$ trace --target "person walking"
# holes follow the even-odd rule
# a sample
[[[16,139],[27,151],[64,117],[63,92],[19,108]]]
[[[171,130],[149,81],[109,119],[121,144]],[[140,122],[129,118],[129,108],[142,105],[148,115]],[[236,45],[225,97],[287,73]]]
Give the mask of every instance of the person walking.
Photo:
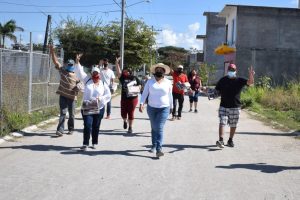
[[[200,89],[202,88],[202,83],[200,78],[197,73],[195,69],[193,69],[190,73],[188,79],[191,86],[189,92],[190,109],[189,112],[192,112],[193,105],[194,103],[194,112],[197,113],[198,111],[197,109],[198,97],[200,93]]]
[[[81,111],[84,123],[83,138],[83,145],[81,148],[81,150],[85,151],[89,145],[90,136],[92,136],[92,144],[91,148],[96,149],[96,145],[98,144],[98,138],[101,121],[103,117],[105,110],[105,106],[111,99],[111,95],[110,90],[107,84],[100,80],[100,69],[97,67],[93,67],[91,71],[91,76],[88,76],[83,69],[80,63],[81,54],[76,55],[76,62],[75,66],[79,74],[79,78],[81,79],[84,84],[83,101]]]
[[[168,79],[164,78],[164,74],[169,74],[170,70],[169,66],[163,64],[163,63],[159,63],[154,65],[150,68],[151,73],[153,73],[154,77],[147,81],[142,94],[140,104],[139,111],[143,112],[146,99],[148,98],[147,112],[150,120],[151,128],[151,134],[152,144],[150,152],[154,152],[156,149],[156,155],[158,158],[164,155],[162,150],[163,140],[164,131],[163,130],[167,119],[173,107],[172,87],[172,83]]]
[[[137,77],[133,75],[131,69],[127,68],[125,68],[121,71],[119,63],[120,59],[119,57],[117,60],[116,58],[116,66],[117,76],[119,79],[122,88],[121,93],[121,115],[123,119],[123,128],[126,129],[128,128],[128,132],[129,134],[133,133],[133,129],[134,113],[136,107],[138,103],[138,95],[140,92],[140,88],[141,86],[140,81]],[[130,87],[136,88],[134,92],[130,91]],[[128,122],[129,124],[129,128],[128,126]]]
[[[254,84],[254,73],[255,75],[252,65],[249,70],[249,75],[248,79],[237,77],[236,72],[237,74],[237,68],[235,64],[230,64],[228,67],[228,71],[227,76],[225,76],[219,80],[215,88],[221,96],[221,100],[219,109],[218,113],[219,117],[219,139],[216,143],[217,147],[224,148],[224,126],[228,124],[230,127],[230,134],[229,139],[226,146],[234,147],[233,137],[234,137],[239,119],[241,108],[240,95],[243,87],[247,85],[250,86]]]
[[[170,120],[174,121],[176,118],[176,116],[177,100],[179,105],[178,106],[177,119],[180,120],[182,116],[182,111],[184,100],[184,88],[183,84],[189,81],[188,80],[187,76],[183,72],[183,66],[181,65],[179,65],[176,70],[176,71],[171,70],[171,74],[173,77],[173,91],[172,89],[173,97],[173,106],[172,119]]]
[[[76,74],[74,64],[74,60],[71,59],[67,60],[66,65],[64,66],[59,62],[55,52],[54,53],[54,49],[53,45],[49,45],[50,53],[54,64],[56,69],[59,71],[60,75],[60,81],[59,86],[56,92],[59,96],[59,100],[60,114],[59,120],[56,132],[57,137],[63,136],[64,130],[64,125],[66,117],[67,111],[69,114],[69,116],[67,124],[68,124],[68,130],[67,134],[72,135],[74,128],[75,106],[75,100],[77,100],[77,96],[80,90],[80,88],[76,85],[80,82]]]
[[[111,90],[111,94],[112,92],[113,85],[115,77],[115,76],[114,72],[107,66],[109,65],[108,60],[107,58],[103,58],[105,59],[101,60],[99,65],[100,67],[102,66],[100,73],[100,76],[101,80],[107,84]],[[110,119],[111,111],[111,99],[108,103],[107,101],[106,110],[106,114],[107,112],[105,119]]]

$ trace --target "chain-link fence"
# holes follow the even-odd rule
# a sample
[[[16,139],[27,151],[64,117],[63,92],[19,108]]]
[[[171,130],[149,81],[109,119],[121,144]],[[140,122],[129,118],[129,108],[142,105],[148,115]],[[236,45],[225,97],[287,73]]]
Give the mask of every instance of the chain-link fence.
[[[50,59],[48,54],[24,52],[14,50],[0,49],[0,104],[2,109],[4,107],[8,110],[15,112],[29,112],[43,108],[58,105],[58,95],[55,93],[58,86],[60,77],[59,73],[55,68]]]

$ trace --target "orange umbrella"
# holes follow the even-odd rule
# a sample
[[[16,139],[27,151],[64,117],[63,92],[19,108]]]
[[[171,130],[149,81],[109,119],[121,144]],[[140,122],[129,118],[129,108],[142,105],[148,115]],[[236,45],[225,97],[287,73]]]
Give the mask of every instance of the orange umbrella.
[[[215,53],[219,55],[222,55],[232,53],[236,51],[236,49],[223,44],[219,46],[215,49]]]

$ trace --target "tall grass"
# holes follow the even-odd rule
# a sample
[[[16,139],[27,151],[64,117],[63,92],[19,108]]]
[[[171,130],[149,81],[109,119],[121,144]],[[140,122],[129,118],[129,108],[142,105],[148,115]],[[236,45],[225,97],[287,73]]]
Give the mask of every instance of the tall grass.
[[[259,85],[254,87],[250,87],[243,91],[241,95],[242,107],[247,108],[260,114],[273,121],[275,121],[291,129],[300,130],[300,83],[293,82],[288,84],[285,86],[280,86],[273,88],[268,85],[269,84]]]

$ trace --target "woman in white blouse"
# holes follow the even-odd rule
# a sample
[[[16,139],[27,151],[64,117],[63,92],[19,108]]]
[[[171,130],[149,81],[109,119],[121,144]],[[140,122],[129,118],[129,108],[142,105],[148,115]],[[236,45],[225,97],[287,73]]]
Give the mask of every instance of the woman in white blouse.
[[[79,61],[80,61],[81,55],[76,55],[76,62],[75,67],[79,78],[84,84],[83,100],[82,109],[82,113],[84,124],[83,145],[81,148],[81,150],[85,151],[89,145],[90,134],[92,137],[92,144],[91,148],[95,149],[98,142],[98,137],[100,125],[104,114],[105,108],[106,103],[110,101],[111,97],[110,89],[107,84],[103,83],[100,79],[100,69],[96,67],[92,67],[91,76],[88,76],[84,71]]]
[[[152,146],[150,152],[154,152],[156,149],[156,155],[158,158],[164,155],[162,150],[163,136],[163,129],[166,121],[173,107],[172,86],[171,81],[165,78],[164,79],[164,74],[170,74],[170,68],[162,63],[154,65],[150,68],[151,73],[155,76],[152,79],[148,80],[144,88],[141,99],[139,111],[143,113],[144,106],[146,99],[148,99],[147,112],[150,119],[151,125],[151,130]]]

